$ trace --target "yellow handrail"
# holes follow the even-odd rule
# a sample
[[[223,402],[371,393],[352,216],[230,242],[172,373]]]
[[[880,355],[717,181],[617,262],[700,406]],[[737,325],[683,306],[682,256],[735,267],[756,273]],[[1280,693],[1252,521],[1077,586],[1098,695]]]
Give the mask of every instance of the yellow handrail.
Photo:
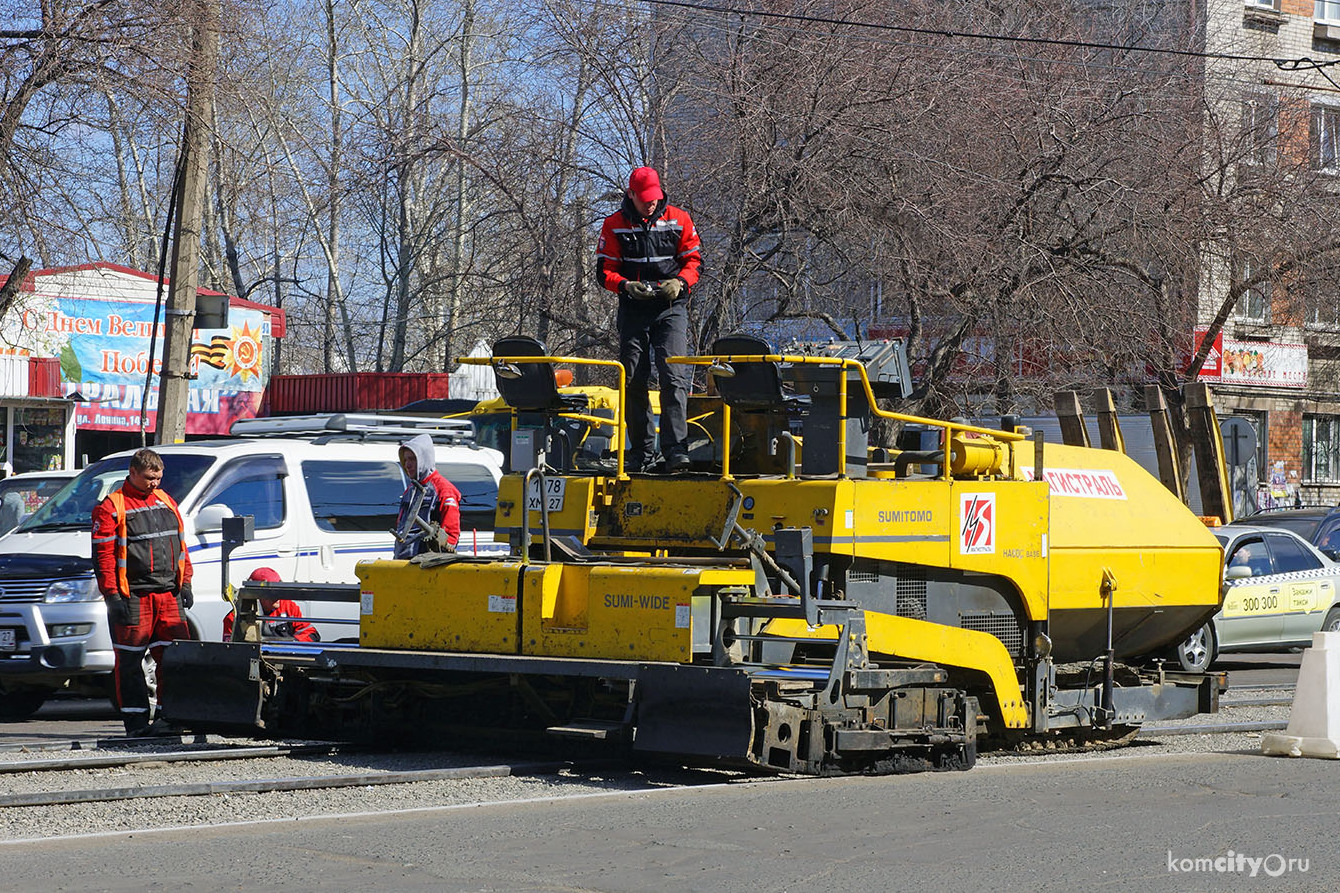
[[[849,358],[770,354],[766,355],[705,355],[690,357],[670,357],[666,362],[698,366],[738,363],[766,363],[800,365],[828,365],[854,369],[858,372],[871,412],[878,417],[944,429],[945,459],[942,464],[944,477],[950,477],[949,449],[953,433],[957,431],[989,435],[1000,440],[1024,440],[1025,436],[1015,432],[1007,432],[978,426],[916,416],[879,409],[864,364]],[[842,423],[839,427],[839,453],[841,464],[840,475],[845,476],[846,444],[846,425]],[[843,421],[846,417],[847,375],[841,375],[839,381],[839,397]],[[723,456],[729,452],[729,429],[723,434]],[[729,412],[723,414],[723,419],[729,423]],[[723,475],[728,466],[723,460]]]
[[[458,357],[457,362],[463,365],[490,366],[496,369],[503,365],[536,364],[540,363],[581,365],[610,367],[617,370],[618,386],[618,403],[615,420],[616,436],[617,477],[622,480],[627,478],[624,468],[624,439],[625,383],[626,375],[624,367],[619,361],[560,356],[493,356],[489,357]],[[578,413],[565,413],[560,416],[602,426],[611,425],[610,419]],[[517,410],[511,406],[513,431],[515,429]]]

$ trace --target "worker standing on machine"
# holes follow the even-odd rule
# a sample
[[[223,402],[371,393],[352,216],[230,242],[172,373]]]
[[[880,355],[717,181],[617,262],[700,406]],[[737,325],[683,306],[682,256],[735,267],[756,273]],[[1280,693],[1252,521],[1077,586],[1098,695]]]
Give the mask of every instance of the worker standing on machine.
[[[657,171],[649,166],[633,170],[621,208],[605,219],[597,248],[598,273],[603,287],[619,295],[617,318],[621,360],[627,376],[626,411],[630,444],[629,471],[645,471],[651,463],[657,427],[650,413],[649,385],[653,360],[659,377],[661,402],[660,441],[666,472],[686,471],[690,466],[688,451],[687,401],[691,380],[690,366],[666,363],[667,357],[687,355],[688,300],[693,286],[698,282],[701,262],[699,237],[687,211],[668,204]]]
[[[175,501],[160,487],[165,469],[161,456],[151,449],[141,449],[132,456],[125,481],[92,511],[92,553],[97,581],[107,607],[113,645],[116,702],[128,736],[135,737],[173,731],[163,717],[151,724],[149,690],[143,664],[146,651],[154,658],[160,692],[164,684],[160,660],[166,643],[191,637],[182,609],[193,606],[191,586],[192,568],[184,535],[184,525]]]
[[[300,607],[293,600],[262,597],[259,600],[262,615],[276,619],[262,621],[262,636],[268,638],[282,638],[300,642],[320,642],[320,636],[314,625],[301,619],[303,615]],[[270,567],[259,567],[252,572],[246,582],[282,582],[281,576]],[[223,620],[223,641],[231,641],[236,611],[230,611]]]
[[[399,450],[400,464],[410,483],[402,494],[395,532],[394,559],[408,559],[425,551],[455,551],[460,531],[460,491],[437,471],[434,444],[429,434],[420,434],[403,443]]]

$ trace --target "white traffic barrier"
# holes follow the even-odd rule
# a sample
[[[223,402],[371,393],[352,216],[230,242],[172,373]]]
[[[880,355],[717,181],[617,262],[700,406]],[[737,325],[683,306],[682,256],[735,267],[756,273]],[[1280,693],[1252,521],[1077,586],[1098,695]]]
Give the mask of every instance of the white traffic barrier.
[[[1268,755],[1303,756],[1326,758],[1340,758],[1340,632],[1318,632],[1313,635],[1313,645],[1304,651],[1287,729],[1282,733],[1266,733],[1262,739],[1262,753]]]

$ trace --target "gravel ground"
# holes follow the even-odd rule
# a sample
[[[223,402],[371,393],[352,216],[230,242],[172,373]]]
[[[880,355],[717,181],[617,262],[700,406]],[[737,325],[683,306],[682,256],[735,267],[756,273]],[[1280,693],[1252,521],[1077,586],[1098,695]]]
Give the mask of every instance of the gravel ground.
[[[622,791],[640,791],[677,785],[721,783],[746,778],[738,773],[677,770],[648,771],[570,769],[547,775],[421,782],[293,792],[211,794],[66,805],[0,808],[0,843],[98,832],[130,832],[143,829],[264,820],[292,820],[304,817],[466,805]],[[364,754],[352,753],[234,761],[137,764],[126,768],[94,768],[60,772],[17,772],[0,775],[0,794],[62,791],[384,772],[487,765],[509,762],[505,758],[450,753]],[[1190,753],[1259,752],[1261,732],[1197,735],[1158,735],[1156,728],[1145,728],[1133,744],[1110,750],[1076,753],[991,753],[979,758],[979,767],[1064,760],[1131,758]],[[1219,715],[1197,717],[1198,722],[1282,722],[1288,720],[1289,706],[1234,707],[1226,697]],[[0,763],[52,759],[67,755],[60,752],[0,753]],[[1255,692],[1250,697],[1290,696],[1291,692]],[[89,751],[77,755],[103,756],[108,753]],[[212,744],[225,743],[223,738],[209,737]],[[153,752],[138,746],[134,753]]]

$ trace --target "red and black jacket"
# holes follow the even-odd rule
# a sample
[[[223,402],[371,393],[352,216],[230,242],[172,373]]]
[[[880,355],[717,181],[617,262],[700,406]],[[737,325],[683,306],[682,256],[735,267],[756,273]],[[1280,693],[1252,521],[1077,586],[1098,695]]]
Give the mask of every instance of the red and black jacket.
[[[678,277],[685,283],[683,301],[698,280],[701,263],[700,240],[688,213],[661,200],[648,219],[641,219],[626,195],[620,210],[605,219],[597,249],[598,273],[603,287],[617,293],[621,283],[627,280],[656,281]]]
[[[147,493],[136,488],[126,481],[95,508],[92,515],[92,553],[99,586],[104,595],[118,594],[124,597],[159,592],[176,592],[191,582],[192,570],[184,534],[184,526],[175,501],[162,489]]]

